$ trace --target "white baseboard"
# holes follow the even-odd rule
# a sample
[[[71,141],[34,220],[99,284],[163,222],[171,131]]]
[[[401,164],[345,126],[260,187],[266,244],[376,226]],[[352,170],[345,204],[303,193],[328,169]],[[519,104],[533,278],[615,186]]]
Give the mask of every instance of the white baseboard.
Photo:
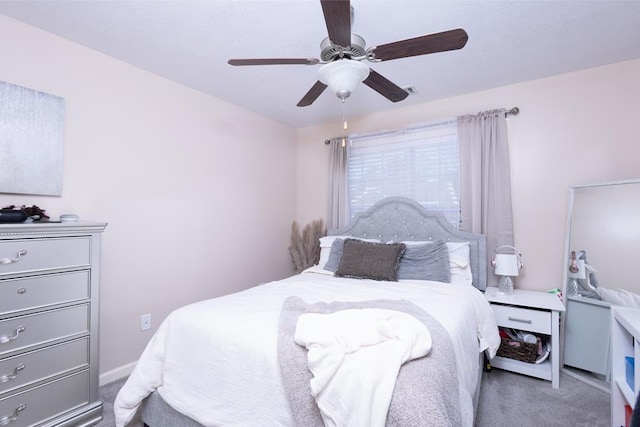
[[[135,361],[117,368],[106,372],[99,375],[99,387],[104,385],[123,378],[128,376],[132,372],[134,368],[138,361]]]

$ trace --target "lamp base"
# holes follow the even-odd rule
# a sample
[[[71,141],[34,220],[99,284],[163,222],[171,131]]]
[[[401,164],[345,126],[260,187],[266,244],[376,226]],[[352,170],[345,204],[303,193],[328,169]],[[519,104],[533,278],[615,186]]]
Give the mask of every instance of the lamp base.
[[[513,282],[510,276],[502,276],[499,283],[498,290],[497,294],[502,295],[506,295],[508,296],[513,295],[513,288],[514,290]]]
[[[579,290],[579,285],[576,279],[572,278],[569,284],[569,287],[568,292],[569,296],[581,297],[582,296]]]

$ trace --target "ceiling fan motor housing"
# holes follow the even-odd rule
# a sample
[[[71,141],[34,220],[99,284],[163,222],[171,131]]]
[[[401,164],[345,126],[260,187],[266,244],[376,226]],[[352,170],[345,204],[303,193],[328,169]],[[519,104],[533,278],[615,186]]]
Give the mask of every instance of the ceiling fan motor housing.
[[[321,60],[325,62],[330,62],[342,58],[346,58],[348,59],[361,57],[365,55],[365,41],[361,36],[352,33],[350,46],[345,47],[334,45],[328,37],[321,42]]]

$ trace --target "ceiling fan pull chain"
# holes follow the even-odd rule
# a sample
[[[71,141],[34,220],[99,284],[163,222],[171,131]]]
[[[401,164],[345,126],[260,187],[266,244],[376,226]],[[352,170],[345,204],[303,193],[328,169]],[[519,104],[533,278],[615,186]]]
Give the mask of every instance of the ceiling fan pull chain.
[[[343,125],[343,130],[342,147],[346,147],[346,141],[348,126],[346,115],[346,98],[342,98],[343,108],[342,107]]]

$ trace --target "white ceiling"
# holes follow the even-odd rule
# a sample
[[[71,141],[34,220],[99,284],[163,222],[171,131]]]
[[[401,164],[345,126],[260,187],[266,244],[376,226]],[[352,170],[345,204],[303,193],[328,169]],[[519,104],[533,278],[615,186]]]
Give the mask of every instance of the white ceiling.
[[[216,0],[201,1],[167,0],[161,1],[31,0],[10,1],[0,0],[0,12],[121,60],[289,125],[299,127],[339,120],[342,112],[341,101],[327,90],[309,107],[296,107],[297,102],[317,80],[316,71],[320,66],[291,65],[235,67],[226,64],[229,58],[319,57],[319,43],[328,35],[319,0],[272,1]],[[375,70],[402,87],[413,85],[419,93],[395,104],[361,84],[347,101],[348,114],[352,116],[436,100],[519,82],[640,57],[640,1],[503,1],[351,0],[355,13],[352,31],[360,35],[371,46],[457,28],[465,28],[470,38],[462,50],[369,64]]]

